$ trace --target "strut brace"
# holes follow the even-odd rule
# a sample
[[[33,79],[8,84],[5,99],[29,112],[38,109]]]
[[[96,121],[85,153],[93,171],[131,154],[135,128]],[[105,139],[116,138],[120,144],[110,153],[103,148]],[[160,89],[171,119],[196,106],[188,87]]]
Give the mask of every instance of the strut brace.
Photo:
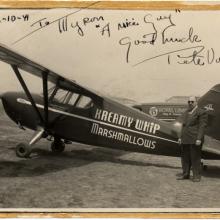
[[[15,65],[11,65],[13,70],[14,70],[15,73],[24,91],[31,103],[33,108],[34,108],[35,111],[39,118],[40,122],[44,125],[45,125],[45,122],[38,108],[37,107],[35,102],[29,90],[26,85],[26,84],[19,71],[17,66]],[[44,87],[44,91],[47,86],[44,85],[45,89]],[[48,103],[46,100],[45,103]],[[42,84],[46,84],[45,82]],[[45,116],[47,117],[46,115],[48,115],[47,113]],[[46,94],[45,90],[44,93]],[[43,81],[45,81],[44,79]],[[48,107],[47,108],[48,110]]]

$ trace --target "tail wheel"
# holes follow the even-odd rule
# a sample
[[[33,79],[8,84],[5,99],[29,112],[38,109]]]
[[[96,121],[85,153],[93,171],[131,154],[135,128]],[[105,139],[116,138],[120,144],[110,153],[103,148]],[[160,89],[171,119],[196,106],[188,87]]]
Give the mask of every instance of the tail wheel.
[[[204,165],[203,168],[204,171],[207,171],[208,170],[208,166],[206,165]]]
[[[31,153],[31,149],[29,145],[25,143],[21,143],[17,145],[16,148],[16,155],[19,157],[23,158],[27,158],[29,157]]]
[[[64,151],[65,147],[65,145],[63,141],[59,139],[57,140],[56,138],[51,144],[51,148],[52,152],[57,153],[62,153]]]
[[[208,167],[206,164],[205,166],[203,162],[201,162],[201,167],[203,171],[207,171]]]

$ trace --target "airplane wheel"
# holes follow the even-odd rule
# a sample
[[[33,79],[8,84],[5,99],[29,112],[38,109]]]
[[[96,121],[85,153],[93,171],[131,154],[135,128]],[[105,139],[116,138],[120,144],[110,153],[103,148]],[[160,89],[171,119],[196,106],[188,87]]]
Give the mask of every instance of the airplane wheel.
[[[62,153],[64,151],[65,147],[65,145],[63,141],[59,140],[56,140],[52,142],[51,147],[52,152],[57,153]]]
[[[21,143],[17,145],[16,148],[16,155],[19,157],[23,158],[27,158],[29,157],[31,153],[31,149],[29,145],[25,143]]]

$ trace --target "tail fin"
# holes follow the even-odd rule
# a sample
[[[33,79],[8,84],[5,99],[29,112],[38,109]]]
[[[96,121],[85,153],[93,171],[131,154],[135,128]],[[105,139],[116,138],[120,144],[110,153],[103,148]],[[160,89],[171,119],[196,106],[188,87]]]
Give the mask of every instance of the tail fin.
[[[214,139],[220,140],[220,84],[217,84],[212,88],[204,95],[198,100],[198,106],[202,108],[206,109],[209,117],[208,124],[206,131],[206,134],[211,137],[216,138]]]

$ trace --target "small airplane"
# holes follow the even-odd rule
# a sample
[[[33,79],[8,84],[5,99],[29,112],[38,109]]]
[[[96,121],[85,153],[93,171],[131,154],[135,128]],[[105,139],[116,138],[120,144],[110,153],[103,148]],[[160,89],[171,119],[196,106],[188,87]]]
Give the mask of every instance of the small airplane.
[[[35,130],[34,134],[29,143],[19,143],[16,147],[16,156],[24,158],[30,157],[35,145],[42,137],[52,141],[51,146],[52,152],[59,153],[64,151],[66,143],[75,142],[136,152],[180,157],[180,147],[178,143],[178,136],[180,131],[181,125],[178,121],[170,122],[162,121],[136,109],[122,104],[106,96],[100,94],[60,75],[13,51],[5,46],[0,45],[0,60],[10,65],[23,89],[23,92],[7,92],[1,95],[2,102],[6,113],[20,128]],[[220,84],[218,84],[199,99],[199,106],[207,107],[210,119],[207,129],[206,134],[220,141],[219,123],[220,125]],[[43,91],[42,95],[31,93],[20,71],[21,70],[30,73],[41,78]],[[220,147],[210,148],[203,148],[202,157],[205,159],[220,159]],[[53,85],[49,89],[49,81]]]

